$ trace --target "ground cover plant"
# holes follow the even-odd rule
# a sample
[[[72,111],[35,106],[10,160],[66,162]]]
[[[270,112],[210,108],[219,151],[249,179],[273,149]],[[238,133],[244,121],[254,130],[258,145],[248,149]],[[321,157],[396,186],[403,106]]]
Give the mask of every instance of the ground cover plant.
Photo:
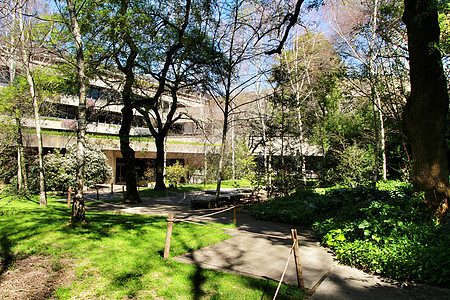
[[[358,267],[366,271],[380,274],[395,279],[421,282],[450,288],[450,257],[447,252],[450,247],[450,230],[443,225],[437,224],[431,216],[420,210],[422,199],[420,195],[413,195],[411,187],[407,184],[396,182],[391,182],[374,187],[360,186],[356,188],[335,188],[299,191],[287,197],[271,200],[253,208],[253,215],[261,219],[312,226],[315,233],[322,243],[334,250],[337,259],[346,264]]]
[[[37,199],[31,198],[1,198],[0,203],[0,247],[1,262],[0,275],[3,279],[8,270],[13,271],[21,266],[20,261],[26,260],[51,262],[54,272],[73,272],[73,277],[67,284],[55,288],[51,296],[61,299],[81,298],[86,299],[122,299],[126,298],[151,299],[231,299],[272,299],[277,283],[214,271],[204,270],[194,265],[181,264],[171,259],[163,260],[160,253],[164,247],[166,228],[166,217],[91,212],[87,211],[86,218],[89,223],[78,226],[71,226],[66,223],[70,220],[70,212],[64,200],[49,196],[49,207],[45,209],[39,208]],[[221,230],[177,222],[174,227],[171,251],[172,257],[218,242],[229,237]],[[297,287],[283,286],[281,293],[277,299],[301,299],[302,295]],[[36,268],[44,268],[46,264],[40,263]],[[47,293],[43,300],[50,297]],[[33,293],[28,297],[37,297]],[[47,259],[38,260],[39,256]]]

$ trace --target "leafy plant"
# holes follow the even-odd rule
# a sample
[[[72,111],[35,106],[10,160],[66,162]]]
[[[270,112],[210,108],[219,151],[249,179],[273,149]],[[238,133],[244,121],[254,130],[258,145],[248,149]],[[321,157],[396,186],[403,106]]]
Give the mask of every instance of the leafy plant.
[[[328,188],[320,195],[319,190],[313,191],[299,191],[288,197],[270,200],[255,207],[252,212],[257,218],[312,226],[317,237],[321,239],[322,244],[329,246],[335,253],[337,259],[344,263],[355,266],[369,272],[373,272],[396,279],[423,282],[443,286],[450,286],[450,258],[447,253],[450,246],[450,236],[447,229],[433,221],[432,217],[419,209],[423,199],[421,195],[413,195],[411,186],[404,183],[389,181],[376,187],[359,186],[355,188]]]
[[[187,173],[187,168],[177,161],[172,165],[167,167],[166,170],[166,176],[168,181],[172,183],[175,183],[175,187],[178,186],[178,185],[183,178],[186,179]]]
[[[68,148],[65,154],[61,154],[59,150],[56,150],[52,153],[47,154],[44,158],[44,163],[46,178],[47,189],[58,191],[66,191],[69,186],[74,186],[76,175],[76,148],[74,144]],[[87,143],[86,148],[85,177],[85,185],[91,186],[97,183],[102,183],[108,180],[112,175],[112,169],[107,163],[107,158],[104,153],[93,145]]]

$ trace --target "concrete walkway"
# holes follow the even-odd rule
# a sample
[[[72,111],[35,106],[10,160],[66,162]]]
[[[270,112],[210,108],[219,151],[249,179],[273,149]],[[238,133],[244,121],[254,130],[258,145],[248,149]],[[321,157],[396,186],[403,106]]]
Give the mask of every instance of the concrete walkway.
[[[302,267],[305,287],[313,291],[311,299],[429,299],[450,299],[450,290],[423,285],[401,283],[368,274],[356,269],[338,264],[329,250],[321,246],[313,237],[310,229],[303,227],[257,220],[249,215],[248,211],[240,211],[237,216],[238,230],[227,230],[231,238],[224,241],[175,258],[178,262],[195,264],[206,269],[212,269],[260,278],[267,278],[278,281],[280,279],[290,252],[293,241],[279,238],[250,234],[256,233],[280,237],[289,237],[291,228],[296,228],[298,232]],[[97,206],[88,207],[89,210],[118,212],[136,214],[163,215],[167,216],[169,212],[173,212],[176,218],[199,216],[212,212],[212,210],[195,210],[190,207],[190,199],[198,195],[194,192],[185,195],[181,194],[172,196],[153,198],[143,198],[143,203],[131,205],[101,203]],[[206,218],[205,221],[226,224],[233,223],[233,211],[229,211]],[[292,255],[284,281],[287,283],[297,285],[297,280],[293,257]],[[120,193],[116,193],[112,196],[108,193],[100,193],[100,199],[120,198]],[[87,194],[91,198],[95,198],[96,194]]]

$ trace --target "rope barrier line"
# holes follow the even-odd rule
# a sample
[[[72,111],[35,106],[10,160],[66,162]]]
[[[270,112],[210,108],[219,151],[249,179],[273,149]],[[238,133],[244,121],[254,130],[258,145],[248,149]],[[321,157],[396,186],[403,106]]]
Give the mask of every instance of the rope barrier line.
[[[179,222],[183,222],[201,226],[204,226],[218,229],[227,230],[232,230],[237,232],[250,234],[258,236],[287,240],[291,240],[291,238],[289,237],[283,237],[272,235],[258,233],[231,228],[227,228],[200,223],[192,221],[189,220],[192,219],[199,219],[204,218],[222,213],[233,209],[239,207],[239,205],[236,205],[216,212],[200,216],[195,217],[190,217],[186,219],[175,219],[172,221]],[[92,200],[96,202],[98,202],[114,206],[122,207],[122,205],[119,205],[102,201],[84,195],[83,194],[84,198]]]
[[[115,206],[123,208],[123,205],[119,204],[109,203],[111,202],[106,202],[92,198],[85,195],[83,195],[83,198],[90,199],[88,200],[93,200],[95,202],[99,202],[105,204],[112,205],[110,206]]]
[[[221,208],[209,208],[207,209],[192,209],[186,210],[187,213],[194,212],[210,211],[221,210],[223,209]],[[237,208],[241,207],[244,207],[254,205],[250,203],[251,204],[242,203],[238,205],[233,206]]]
[[[226,228],[212,225],[199,223],[198,222],[190,221],[186,219],[175,219],[172,221],[179,222],[183,222],[196,225],[209,227],[218,229],[227,230],[231,230],[237,232],[251,234],[253,235],[266,237],[273,238],[288,240],[292,240],[291,239],[290,237],[283,237],[272,235],[258,233],[241,230],[240,230],[233,228]]]
[[[188,218],[189,219],[199,219],[209,217],[214,215],[219,214],[223,212],[228,211],[232,209],[239,207],[237,206],[234,206],[230,207],[226,209],[224,209],[220,211],[204,215],[195,217],[196,216]]]
[[[274,294],[273,300],[275,300],[279,292],[280,288],[285,276],[287,269],[288,266],[290,261],[296,241],[297,240],[294,240],[292,246],[290,250],[289,256],[286,263],[284,270],[278,285],[275,295]]]
[[[175,219],[174,221],[180,222],[184,222],[202,226],[207,226],[208,228],[208,225],[190,221],[190,219],[199,219],[211,216],[225,212],[231,210],[240,206],[241,205],[237,205],[230,207],[217,212],[196,217],[191,217],[184,219]],[[239,232],[251,234],[259,236],[274,238],[280,239],[291,240],[291,238],[289,237],[282,237],[273,235],[263,234],[246,231],[235,229],[231,229],[214,226],[209,226],[209,227],[226,230],[233,230]]]

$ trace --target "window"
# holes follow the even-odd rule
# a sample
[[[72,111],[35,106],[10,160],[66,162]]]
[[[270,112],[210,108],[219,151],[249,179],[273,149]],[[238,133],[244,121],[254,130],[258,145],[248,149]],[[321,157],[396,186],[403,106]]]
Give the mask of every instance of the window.
[[[97,87],[92,87],[92,86],[87,89],[87,95],[89,98],[97,100],[97,99],[101,99],[103,96],[103,91],[102,89]]]

